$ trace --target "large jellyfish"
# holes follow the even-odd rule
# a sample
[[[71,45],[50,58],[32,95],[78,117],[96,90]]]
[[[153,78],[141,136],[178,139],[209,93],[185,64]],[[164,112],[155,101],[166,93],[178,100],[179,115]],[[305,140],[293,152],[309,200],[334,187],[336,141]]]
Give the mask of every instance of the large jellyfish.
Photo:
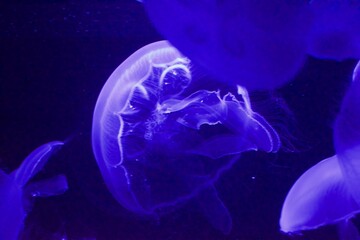
[[[241,87],[237,87],[237,93],[221,94],[220,90],[214,91],[207,89],[194,90],[191,86],[193,81],[192,66],[190,60],[182,55],[165,40],[147,45],[136,52],[127,59],[114,71],[105,84],[98,98],[93,116],[92,145],[96,160],[109,190],[117,201],[128,210],[143,215],[155,216],[173,209],[190,199],[197,199],[201,208],[211,224],[226,234],[231,230],[232,222],[229,212],[218,196],[214,184],[224,171],[230,168],[242,152],[252,150],[260,150],[268,152],[276,152],[280,146],[280,141],[276,132],[262,116],[252,111],[247,91]],[[202,87],[206,88],[206,80],[202,82]]]
[[[280,222],[281,230],[285,232],[297,232],[303,230],[307,230],[314,229],[327,224],[338,224],[340,229],[339,233],[341,239],[360,239],[360,235],[349,219],[360,212],[360,120],[360,61],[354,71],[353,77],[353,81],[346,94],[342,104],[340,112],[337,117],[334,128],[334,143],[336,151],[335,155],[320,162],[304,173],[296,182],[291,189],[287,196],[282,210]]]
[[[44,166],[53,152],[63,145],[63,142],[53,141],[43,145],[34,150],[23,162],[18,169],[8,175],[1,171],[0,172],[0,191],[1,195],[0,204],[0,239],[13,240],[18,239],[20,231],[23,229],[23,223],[28,211],[30,211],[32,197],[43,197],[61,194],[67,190],[67,182],[65,176],[61,175],[56,176],[50,179],[41,180],[29,183],[29,180],[39,172]]]
[[[291,1],[285,0],[235,0],[213,1],[159,0],[144,0],[143,2],[150,19],[159,32],[190,59],[203,67],[212,75],[219,80],[239,84],[249,89],[273,89],[292,79],[301,68],[307,54],[322,58],[341,60],[348,58],[360,58],[360,1],[334,0],[314,0],[310,1],[300,0]]]
[[[302,66],[305,58],[306,46],[306,38],[308,34],[311,17],[307,15],[308,11],[305,1],[287,1],[279,0],[271,1],[265,0],[255,1],[251,0],[243,1],[236,0],[218,1],[191,1],[169,0],[144,0],[144,4],[148,14],[154,25],[165,38],[193,61],[202,66],[212,75],[219,80],[239,84],[249,89],[272,89],[279,86],[293,77]]]

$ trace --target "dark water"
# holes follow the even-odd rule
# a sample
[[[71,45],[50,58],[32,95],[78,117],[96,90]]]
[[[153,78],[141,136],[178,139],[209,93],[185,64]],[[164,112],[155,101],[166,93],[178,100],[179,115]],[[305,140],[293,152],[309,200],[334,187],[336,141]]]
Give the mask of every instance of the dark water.
[[[36,199],[32,212],[28,215],[22,239],[60,239],[65,236],[69,239],[227,239],[252,240],[299,239],[337,239],[336,227],[329,226],[297,236],[286,236],[280,232],[278,222],[282,204],[287,192],[298,177],[307,169],[319,161],[334,154],[332,143],[332,125],[345,90],[351,78],[354,61],[338,62],[309,59],[299,75],[290,83],[272,94],[283,98],[296,121],[288,120],[292,124],[282,126],[289,131],[288,141],[294,143],[294,152],[282,151],[276,154],[246,153],[216,185],[220,195],[232,214],[234,227],[230,235],[225,236],[213,229],[202,215],[195,201],[191,202],[157,220],[145,219],[128,212],[113,200],[103,181],[92,153],[90,136],[93,109],[102,86],[113,70],[131,54],[144,45],[162,39],[150,24],[140,2],[128,0],[116,1],[36,1],[32,3],[21,1],[10,4],[0,3],[0,168],[8,172],[16,168],[28,153],[43,143],[55,140],[71,139],[36,178],[43,178],[61,173],[66,174],[70,188],[66,193],[60,196]]]

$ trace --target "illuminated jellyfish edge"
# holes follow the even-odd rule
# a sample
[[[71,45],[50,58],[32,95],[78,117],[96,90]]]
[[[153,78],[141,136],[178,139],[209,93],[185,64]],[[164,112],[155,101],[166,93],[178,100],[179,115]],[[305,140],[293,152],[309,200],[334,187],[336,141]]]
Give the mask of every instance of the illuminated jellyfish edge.
[[[360,209],[360,190],[358,186],[358,183],[360,179],[360,163],[359,159],[360,153],[360,101],[359,97],[360,91],[360,77],[359,73],[360,65],[360,60],[354,69],[352,82],[347,91],[342,103],[340,112],[335,121],[334,134],[334,143],[336,151],[339,157],[339,163],[344,175],[345,180],[350,191],[359,205]]]
[[[360,212],[359,206],[353,198],[351,194],[348,190],[342,174],[336,154],[335,155],[320,162],[303,173],[293,185],[287,195],[282,208],[280,220],[280,225],[281,231],[288,234],[300,232],[306,230],[312,230],[325,225],[336,223],[349,219]],[[343,203],[341,208],[331,205],[332,201],[339,203]]]
[[[296,232],[315,229],[321,226],[336,223],[340,228],[339,233],[358,238],[360,234],[351,226],[350,218],[359,213],[360,213],[360,191],[358,190],[359,168],[359,154],[360,150],[359,143],[360,138],[358,121],[360,116],[358,94],[360,90],[359,72],[360,62],[356,66],[353,75],[353,81],[346,94],[342,103],[340,112],[336,119],[334,129],[334,143],[337,155],[324,160],[307,170],[295,183],[290,190],[285,200],[281,214],[280,223],[281,230],[287,233]],[[332,179],[327,176],[329,181],[320,181],[319,178],[330,174],[333,173]],[[303,192],[310,193],[316,193],[314,197],[310,199]],[[329,215],[341,210],[337,215]],[[300,219],[302,215],[304,218]]]
[[[131,91],[128,95],[122,96],[118,93],[124,92],[132,88],[138,83],[139,79],[129,76],[130,69],[137,67],[145,61],[149,61],[149,56],[159,51],[168,51],[167,58],[169,58],[169,63],[182,56],[168,41],[160,41],[146,45],[141,48],[128,57],[125,61],[116,68],[107,80],[102,89],[98,97],[93,115],[92,134],[92,146],[94,155],[106,184],[110,191],[118,202],[128,209],[141,214],[154,214],[144,209],[139,203],[136,197],[132,192],[127,175],[127,171],[121,164],[121,148],[118,149],[119,154],[115,164],[111,164],[104,151],[105,147],[102,138],[107,137],[112,138],[111,135],[118,136],[119,129],[114,129],[113,134],[110,134],[104,129],[103,122],[109,120],[105,118],[113,117],[120,121],[118,114],[126,104],[114,106],[114,102],[119,103],[121,99],[113,100],[122,97],[123,102],[129,98]],[[152,56],[152,65],[157,65],[156,59],[156,54]],[[123,180],[113,179],[113,176],[124,176]],[[113,139],[113,146],[117,145],[119,147],[118,139]],[[130,202],[122,200],[125,193]],[[124,82],[118,79],[125,79],[127,83],[124,91]],[[140,78],[145,78],[149,72],[145,72]],[[103,113],[109,111],[109,105],[112,112]]]
[[[61,147],[65,143],[58,141],[54,141],[42,145],[32,152],[26,158],[21,165],[17,171],[16,170],[15,179],[16,183],[20,186],[24,186],[32,176],[33,176],[44,166],[51,155],[56,149],[57,148]]]

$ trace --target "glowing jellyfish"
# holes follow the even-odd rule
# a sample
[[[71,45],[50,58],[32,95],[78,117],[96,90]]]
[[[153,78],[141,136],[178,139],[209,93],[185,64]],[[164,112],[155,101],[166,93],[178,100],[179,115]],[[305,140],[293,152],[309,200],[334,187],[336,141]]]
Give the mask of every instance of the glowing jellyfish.
[[[99,95],[94,112],[92,134],[92,146],[98,164],[109,190],[117,201],[125,208],[136,213],[146,215],[156,215],[180,205],[190,199],[197,199],[205,215],[215,228],[227,233],[231,230],[232,222],[229,212],[218,196],[213,184],[225,170],[230,168],[241,152],[250,150],[277,151],[281,145],[277,134],[262,116],[252,111],[246,89],[238,87],[237,97],[230,93],[221,96],[219,91],[212,91],[204,89],[189,93],[192,80],[191,64],[188,58],[182,55],[166,41],[160,41],[143,47],[128,58],[110,76]],[[206,81],[201,85],[206,88]]]
[[[291,189],[286,198],[282,211],[280,222],[281,230],[285,232],[294,232],[305,230],[314,229],[324,225],[336,223],[340,225],[340,235],[341,239],[360,239],[360,235],[349,219],[360,212],[360,103],[360,61],[354,71],[353,81],[347,92],[342,104],[341,110],[336,119],[334,130],[334,142],[336,151],[336,155],[322,161],[317,164],[304,173],[296,182]]]
[[[306,1],[263,0],[257,1],[250,0],[202,1],[157,0],[145,0],[144,5],[150,18],[157,30],[177,48],[194,62],[203,67],[215,78],[222,81],[241,85],[249,89],[274,89],[294,77],[302,66],[305,58],[308,33],[312,19]]]
[[[335,0],[314,0],[309,3],[310,9],[314,16],[314,20],[309,37],[309,42],[308,53],[316,57],[338,60],[350,58],[360,59],[360,1],[356,0],[355,1]]]
[[[0,191],[1,195],[0,204],[0,239],[14,240],[18,238],[19,234],[23,227],[23,223],[28,211],[30,211],[32,197],[43,197],[61,194],[67,190],[67,182],[65,176],[60,175],[53,178],[29,183],[29,180],[41,170],[55,150],[57,150],[63,143],[58,141],[54,141],[41,146],[32,152],[22,163],[19,168],[8,175],[1,171],[0,172]]]

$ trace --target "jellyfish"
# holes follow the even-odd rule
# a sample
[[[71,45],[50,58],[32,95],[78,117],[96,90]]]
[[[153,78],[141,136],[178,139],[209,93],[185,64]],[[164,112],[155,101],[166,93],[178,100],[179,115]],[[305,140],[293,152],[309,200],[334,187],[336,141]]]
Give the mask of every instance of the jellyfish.
[[[143,2],[149,17],[156,29],[180,51],[206,70],[219,81],[228,82],[241,85],[251,90],[256,89],[275,89],[293,78],[303,65],[306,55],[307,39],[312,21],[312,17],[308,8],[306,1],[286,1],[280,0],[270,1],[266,0],[254,1],[250,0],[204,1],[156,0],[147,0]]]
[[[341,109],[336,119],[334,127],[334,143],[336,154],[320,162],[305,172],[295,183],[289,192],[285,200],[281,213],[280,224],[281,230],[288,233],[314,229],[324,225],[335,224],[339,225],[339,235],[341,239],[360,239],[360,234],[350,220],[354,215],[360,213],[360,190],[359,186],[360,176],[360,101],[359,97],[360,91],[360,61],[354,71],[352,83],[348,90],[342,103]]]
[[[115,199],[126,209],[137,214],[156,217],[176,209],[191,199],[196,199],[205,216],[214,227],[224,233],[229,233],[232,225],[230,213],[219,197],[214,184],[219,177],[232,166],[243,151],[260,150],[268,152],[277,152],[281,146],[278,134],[262,116],[252,110],[248,94],[245,88],[237,86],[234,91],[222,94],[220,90],[212,90],[206,89],[207,82],[201,82],[204,89],[195,90],[190,86],[193,80],[192,65],[189,59],[183,55],[166,41],[159,41],[148,45],[138,50],[127,59],[114,71],[105,84],[99,96],[94,110],[92,132],[92,146],[95,157],[106,184]]]
[[[360,1],[332,0],[293,1],[277,0],[273,1],[263,0],[192,1],[178,0],[144,0],[143,3],[150,19],[157,30],[177,48],[192,60],[201,66],[217,79],[221,81],[239,84],[249,89],[274,89],[291,80],[302,67],[307,55],[311,55],[315,57],[336,60],[342,60],[351,58],[360,59]]]
[[[18,169],[9,174],[0,171],[0,191],[1,195],[0,206],[0,239],[14,240],[18,239],[20,233],[23,228],[24,220],[30,209],[33,197],[44,197],[62,194],[67,190],[67,182],[65,176],[59,175],[49,179],[41,180],[29,183],[30,179],[38,173],[44,166],[50,157],[57,149],[63,145],[63,142],[58,141],[54,141],[45,144],[37,148],[29,155],[25,159]]]
[[[314,57],[337,60],[342,60],[350,58],[360,59],[360,1],[319,0],[314,0],[309,2],[309,8],[314,16],[314,20],[309,35],[308,53]]]

